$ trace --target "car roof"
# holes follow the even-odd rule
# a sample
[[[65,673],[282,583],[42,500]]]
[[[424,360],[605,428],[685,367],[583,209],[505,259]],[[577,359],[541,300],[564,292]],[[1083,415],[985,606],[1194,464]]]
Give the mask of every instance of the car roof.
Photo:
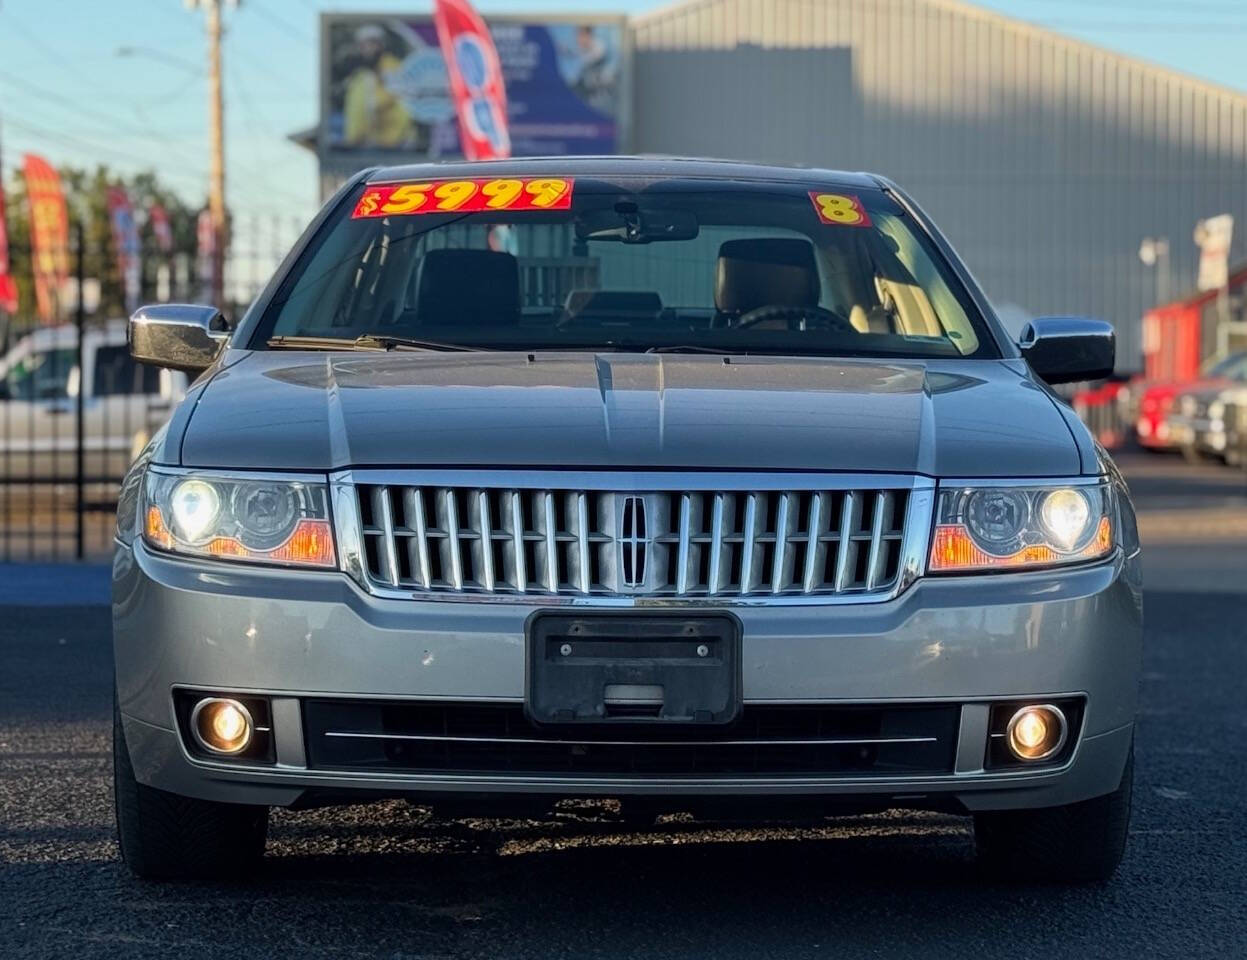
[[[431,178],[436,179],[498,177],[538,177],[561,176],[607,179],[628,177],[770,182],[796,184],[815,182],[860,189],[879,189],[882,185],[877,177],[868,173],[752,163],[728,160],[659,156],[549,156],[473,162],[460,161],[386,166],[372,171],[367,178],[372,183]]]
[[[77,327],[73,324],[61,324],[54,326],[39,327],[14,341],[11,351],[23,348],[30,350],[40,350],[75,347],[77,343]],[[102,323],[94,323],[84,328],[84,341],[99,341],[104,345],[118,345],[126,343],[126,321],[122,319],[111,319]]]

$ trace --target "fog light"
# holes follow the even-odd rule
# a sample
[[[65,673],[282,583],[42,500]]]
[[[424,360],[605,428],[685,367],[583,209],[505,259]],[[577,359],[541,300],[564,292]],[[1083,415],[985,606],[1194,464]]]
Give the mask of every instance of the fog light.
[[[1006,731],[1006,741],[1012,754],[1020,760],[1037,761],[1049,758],[1056,754],[1066,742],[1067,726],[1063,712],[1055,706],[1047,704],[1025,706],[1015,712],[1009,722]]]
[[[205,698],[197,703],[191,715],[191,729],[196,742],[210,752],[229,755],[240,753],[250,744],[254,726],[251,715],[245,706],[236,700],[221,698]]]

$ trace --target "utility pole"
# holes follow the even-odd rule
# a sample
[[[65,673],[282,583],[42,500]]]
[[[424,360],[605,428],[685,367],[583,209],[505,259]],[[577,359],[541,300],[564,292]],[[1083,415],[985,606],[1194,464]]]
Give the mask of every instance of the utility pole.
[[[212,300],[215,305],[223,307],[225,249],[227,240],[226,231],[224,135],[224,113],[221,66],[222,6],[227,3],[236,7],[238,0],[185,0],[190,9],[202,8],[205,12],[208,44],[209,107],[210,171],[208,206],[213,238],[212,261]]]

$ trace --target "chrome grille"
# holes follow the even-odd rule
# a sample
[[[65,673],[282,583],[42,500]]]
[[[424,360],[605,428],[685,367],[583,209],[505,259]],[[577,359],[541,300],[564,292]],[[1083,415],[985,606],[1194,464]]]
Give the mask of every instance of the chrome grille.
[[[576,488],[368,482],[356,477],[346,496],[358,531],[360,576],[373,588],[406,592],[621,597],[730,598],[734,597],[864,595],[886,593],[896,586],[902,570],[907,515],[913,498],[910,487],[833,489],[603,490]]]

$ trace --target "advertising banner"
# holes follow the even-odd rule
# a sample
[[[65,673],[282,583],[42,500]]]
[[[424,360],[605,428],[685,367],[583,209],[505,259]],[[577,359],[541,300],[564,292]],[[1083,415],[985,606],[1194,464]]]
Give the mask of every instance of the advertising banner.
[[[510,142],[507,127],[505,90],[498,57],[488,29],[481,18],[466,0],[435,0],[434,21],[449,80],[449,87],[458,118],[460,142],[464,155],[468,160],[504,159],[510,156]]]
[[[0,311],[11,314],[16,313],[18,308],[18,294],[16,284],[10,272],[10,267],[5,212],[4,180],[0,179]]]
[[[196,226],[197,243],[196,262],[196,272],[201,291],[199,297],[201,303],[213,303],[215,286],[214,282],[216,235],[209,209],[205,208],[198,215]]]
[[[41,157],[27,153],[24,158],[24,170],[31,216],[32,267],[38,315],[45,324],[52,324],[60,321],[59,293],[69,274],[69,231],[67,207],[57,171]]]
[[[150,207],[148,214],[148,219],[158,250],[165,255],[173,251],[173,236],[171,223],[167,212],[161,204],[153,203]]]
[[[132,312],[138,308],[141,292],[141,253],[138,232],[131,204],[125,189],[120,186],[113,186],[107,190],[107,201],[119,273],[123,281],[124,295],[127,311]]]
[[[414,16],[369,16],[344,14],[322,17],[322,148],[334,154],[346,152],[409,159],[467,156],[434,19]],[[507,129],[512,155],[609,154],[619,150],[623,113],[625,24],[622,18],[495,17],[487,21],[505,91]]]

